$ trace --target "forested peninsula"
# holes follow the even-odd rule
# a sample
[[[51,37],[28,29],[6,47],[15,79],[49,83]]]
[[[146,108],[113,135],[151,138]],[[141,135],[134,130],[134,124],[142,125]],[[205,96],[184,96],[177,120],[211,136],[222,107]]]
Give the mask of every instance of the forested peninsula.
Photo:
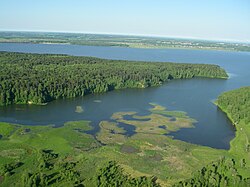
[[[91,57],[82,57],[62,55],[34,54],[7,52],[0,52],[0,105],[19,104],[44,104],[53,100],[61,98],[71,98],[93,93],[101,93],[117,89],[130,88],[143,88],[160,85],[164,82],[173,79],[181,79],[197,77],[218,78],[228,78],[226,71],[216,65],[200,64],[196,64],[149,62],[114,60],[102,59]]]
[[[242,121],[247,124],[250,123],[250,111],[249,113],[250,105],[250,87],[244,87],[242,88],[221,94],[218,98],[217,103],[221,109],[227,113],[235,125],[236,125]]]

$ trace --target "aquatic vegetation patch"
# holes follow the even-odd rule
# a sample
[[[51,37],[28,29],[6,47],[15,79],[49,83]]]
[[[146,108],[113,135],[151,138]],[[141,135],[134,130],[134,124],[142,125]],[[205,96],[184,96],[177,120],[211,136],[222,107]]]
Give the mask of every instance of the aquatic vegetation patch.
[[[154,107],[148,110],[152,113],[151,114],[143,116],[138,115],[136,112],[118,112],[113,114],[111,118],[116,121],[131,125],[136,127],[135,131],[138,133],[161,134],[167,134],[170,132],[178,131],[181,128],[189,128],[194,127],[193,124],[197,121],[187,116],[186,112],[174,111],[168,111],[165,107],[155,104],[150,104]],[[130,118],[127,117],[130,116]]]
[[[94,100],[93,102],[97,103],[101,103],[103,101],[99,100]]]
[[[76,106],[75,112],[78,113],[83,113],[84,111],[82,106]]]
[[[125,143],[125,142],[127,138],[123,133],[126,131],[122,128],[118,127],[116,123],[114,122],[105,121],[101,121],[99,125],[100,127],[100,131],[96,136],[97,140],[98,140],[104,144],[112,144],[121,143],[119,144]]]

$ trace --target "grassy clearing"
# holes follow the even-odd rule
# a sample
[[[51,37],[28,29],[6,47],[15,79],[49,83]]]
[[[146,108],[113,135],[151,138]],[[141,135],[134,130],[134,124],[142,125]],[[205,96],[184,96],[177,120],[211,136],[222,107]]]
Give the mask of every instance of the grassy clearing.
[[[7,123],[1,123],[0,134],[2,137],[3,138],[5,138],[9,136],[15,129],[16,128],[12,125]]]

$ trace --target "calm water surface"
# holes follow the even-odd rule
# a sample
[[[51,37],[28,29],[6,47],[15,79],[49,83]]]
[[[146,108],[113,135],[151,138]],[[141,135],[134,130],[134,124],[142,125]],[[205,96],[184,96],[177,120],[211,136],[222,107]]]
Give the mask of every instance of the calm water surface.
[[[144,89],[131,89],[119,90],[97,95],[89,95],[81,98],[58,100],[52,102],[45,106],[14,105],[0,108],[0,121],[11,122],[29,125],[45,125],[49,124],[62,125],[65,121],[80,120],[90,120],[98,131],[98,122],[102,120],[108,120],[114,112],[123,111],[135,111],[141,114],[147,114],[150,107],[149,103],[154,102],[164,106],[171,110],[176,110],[185,111],[191,117],[199,121],[195,124],[195,128],[181,130],[172,134],[174,138],[198,144],[219,148],[228,149],[230,140],[234,137],[234,128],[224,113],[219,110],[212,102],[222,92],[250,85],[250,53],[244,52],[235,52],[196,50],[160,49],[141,49],[106,47],[83,46],[73,45],[60,45],[0,43],[0,51],[13,51],[18,52],[41,53],[66,54],[80,56],[92,56],[110,59],[138,60],[149,61],[197,63],[217,64],[226,69],[230,76],[229,80],[209,79],[174,80],[159,87],[155,87]],[[75,113],[76,106],[83,106],[84,113]],[[128,130],[133,129],[128,127]]]

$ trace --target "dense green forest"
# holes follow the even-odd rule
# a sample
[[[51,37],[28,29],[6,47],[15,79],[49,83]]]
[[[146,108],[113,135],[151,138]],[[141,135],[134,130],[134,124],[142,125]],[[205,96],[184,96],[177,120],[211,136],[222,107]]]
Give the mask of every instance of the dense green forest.
[[[238,187],[246,187],[250,185],[250,178],[245,178],[239,174],[236,164],[234,159],[225,159],[223,156],[221,159],[212,163],[211,164],[204,167],[200,170],[194,173],[192,178],[182,181],[175,185],[173,186],[178,187],[210,187],[210,186],[214,187],[218,186],[219,187],[237,186]],[[241,167],[245,167],[245,162],[241,162]]]
[[[123,169],[115,162],[114,161],[110,161],[104,166],[100,169],[99,170],[94,178],[94,181],[96,181],[96,186],[100,187],[104,187],[111,186],[109,187],[116,186],[122,186],[145,187],[160,187],[160,185],[156,182],[157,178],[155,177],[147,177],[143,176],[138,178],[132,178],[132,177],[125,174],[124,173]]]
[[[217,104],[225,110],[230,113],[230,116],[235,124],[239,123],[239,121],[244,120],[245,124],[250,123],[250,87],[244,87],[240,89],[239,89],[224,93],[225,94],[220,95],[217,101]]]
[[[105,92],[116,89],[129,88],[142,88],[159,85],[168,80],[177,79],[199,77],[226,78],[227,74],[223,69],[216,65],[196,64],[164,63],[137,62],[129,61],[108,60],[90,57],[77,57],[62,55],[52,55],[30,54],[16,53],[0,52],[0,105],[6,105],[16,103],[42,104],[60,98],[66,98],[82,96],[92,93],[98,93]]]

